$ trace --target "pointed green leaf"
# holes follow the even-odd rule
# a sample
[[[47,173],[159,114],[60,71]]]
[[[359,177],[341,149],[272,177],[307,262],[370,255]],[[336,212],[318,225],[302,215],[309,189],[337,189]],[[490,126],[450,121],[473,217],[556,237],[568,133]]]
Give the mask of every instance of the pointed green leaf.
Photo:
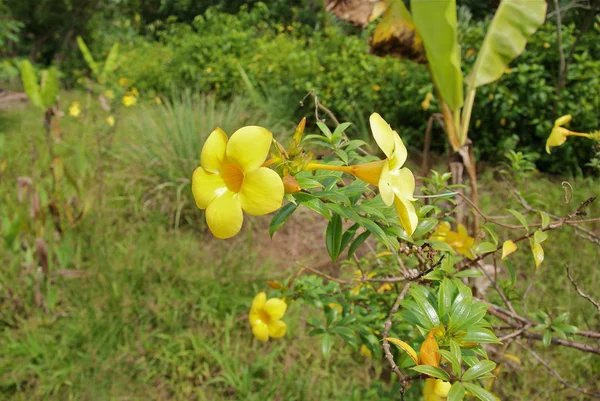
[[[32,65],[28,60],[25,60],[20,63],[20,69],[22,82],[25,92],[32,103],[37,107],[44,108],[43,102],[41,97],[40,90],[35,72]]]
[[[274,233],[280,229],[287,220],[294,212],[297,209],[298,205],[290,202],[281,208],[273,217],[270,223],[269,230],[269,234],[272,239]]]
[[[331,258],[335,263],[341,251],[342,229],[342,219],[338,214],[334,214],[327,227],[326,232],[326,248]]]
[[[459,110],[463,103],[463,78],[460,63],[460,54],[457,36],[456,0],[411,0],[411,9],[413,20],[423,41],[431,72],[443,99],[453,111]]]
[[[364,242],[371,234],[369,231],[364,231],[366,232],[361,233],[352,243],[349,248],[348,253],[348,257],[351,258],[352,256],[356,251]]]
[[[474,380],[495,369],[497,363],[487,360],[482,360],[477,363],[465,371],[460,380],[466,381],[470,381]]]
[[[484,401],[497,401],[497,398],[487,391],[478,385],[471,383],[463,383],[463,385],[466,389],[468,391],[478,398],[479,400]]]
[[[41,97],[44,108],[50,108],[56,103],[59,91],[58,73],[56,67],[51,67],[44,73],[42,77],[41,90]]]
[[[81,36],[77,36],[77,42],[84,59],[88,65],[93,74],[96,78],[99,74],[99,69],[89,49]]]
[[[507,211],[515,216],[523,226],[526,230],[529,230],[528,224],[526,218],[519,212],[515,210],[511,209],[507,209]]]
[[[459,382],[455,382],[450,389],[449,393],[448,394],[447,401],[462,401],[464,398],[465,394],[465,390],[463,385]]]
[[[417,372],[426,374],[433,377],[447,381],[451,379],[447,372],[437,367],[432,366],[428,365],[419,365],[417,366],[411,367],[411,369],[417,371]]]
[[[118,43],[114,43],[105,61],[103,69],[98,79],[100,83],[104,83],[109,74],[116,69],[118,57],[119,45]]]
[[[475,88],[492,82],[500,78],[511,61],[519,55],[524,49],[528,40],[543,23],[545,19],[547,6],[545,0],[503,0],[497,10],[491,23],[474,65],[467,79],[469,86]]]

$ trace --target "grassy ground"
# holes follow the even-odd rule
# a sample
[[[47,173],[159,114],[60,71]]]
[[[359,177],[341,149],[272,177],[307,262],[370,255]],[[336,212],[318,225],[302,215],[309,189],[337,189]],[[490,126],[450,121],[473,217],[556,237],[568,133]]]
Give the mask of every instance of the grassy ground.
[[[265,280],[287,277],[294,271],[293,261],[325,256],[324,247],[310,235],[314,217],[298,219],[272,243],[265,239],[264,220],[254,219],[237,239],[225,242],[213,240],[201,230],[201,217],[194,209],[189,199],[188,167],[179,165],[179,159],[194,164],[180,153],[198,143],[209,125],[226,123],[229,131],[260,116],[277,132],[287,126],[239,103],[234,110],[207,105],[197,121],[199,111],[192,102],[169,114],[155,108],[132,110],[122,117],[112,150],[103,157],[107,174],[100,203],[93,175],[83,176],[96,202],[80,224],[65,231],[60,240],[52,233],[49,219],[44,234],[50,248],[50,279],[45,280],[37,270],[28,270],[35,252],[0,244],[0,398],[19,400],[45,399],[68,400],[331,400],[392,400],[393,387],[381,380],[383,361],[372,361],[337,343],[329,361],[321,355],[319,339],[307,336],[306,318],[320,313],[293,304],[286,319],[291,329],[285,339],[262,344],[252,338],[247,321],[247,312],[254,293],[266,289]],[[570,310],[575,324],[597,330],[600,326],[594,308],[575,294],[563,270],[568,262],[583,288],[595,295],[600,282],[598,267],[599,250],[566,229],[549,237],[543,269],[535,276],[531,257],[524,249],[517,252],[515,261],[521,281],[518,292],[535,280],[526,305],[530,311],[540,307],[554,314]],[[15,184],[19,176],[31,175],[47,186],[40,173],[48,163],[40,114],[28,108],[0,113],[0,130],[6,137],[4,152],[9,164],[0,177],[0,215],[3,231],[16,212],[28,207],[18,203]],[[586,399],[572,392],[557,391],[561,386],[535,361],[513,346],[508,351],[521,357],[522,366],[506,365],[492,389],[503,399],[520,400]],[[571,212],[581,200],[600,193],[598,181],[572,178],[573,198],[566,206],[560,180],[537,177],[521,184],[531,195],[530,201],[560,215]],[[588,388],[600,384],[600,358],[564,348],[544,349],[532,343],[569,381]],[[93,170],[98,157],[91,134],[97,125],[64,117],[62,127],[65,134],[61,151],[67,164],[85,155],[83,171]],[[512,202],[503,186],[489,173],[482,174],[482,208],[497,215]],[[171,150],[161,139],[178,137],[178,145]],[[31,144],[38,149],[34,168],[31,159]],[[418,399],[419,388],[413,388],[409,399]],[[590,208],[591,215],[600,216],[600,207]],[[23,232],[21,239],[31,241],[32,233]],[[82,154],[75,144],[86,145]],[[67,102],[78,95],[67,94]],[[322,234],[318,224],[313,233]]]

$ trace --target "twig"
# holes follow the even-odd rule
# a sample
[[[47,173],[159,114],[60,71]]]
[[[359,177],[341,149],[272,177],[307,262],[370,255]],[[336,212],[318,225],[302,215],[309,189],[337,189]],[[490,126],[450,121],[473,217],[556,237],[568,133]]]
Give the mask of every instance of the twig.
[[[404,393],[406,385],[406,377],[400,370],[396,364],[390,349],[390,345],[386,338],[388,337],[392,324],[393,317],[398,310],[401,302],[404,298],[411,284],[410,282],[406,283],[396,300],[384,324],[384,329],[382,335],[383,342],[382,346],[386,360],[389,362],[391,369],[397,376],[400,382],[400,386],[401,400],[404,400]]]
[[[591,303],[597,308],[598,312],[600,312],[600,304],[596,301],[590,296],[584,293],[579,287],[577,283],[576,283],[571,275],[568,264],[565,265],[565,266],[568,278],[580,296],[587,300]]]
[[[315,274],[335,282],[346,285],[350,285],[353,284],[352,282],[345,280],[333,277],[316,269],[313,268],[296,261],[296,264],[300,266],[301,268],[309,271]]]
[[[526,346],[521,342],[517,340],[516,343],[522,348],[528,352],[540,363],[556,378],[566,387],[579,392],[590,396],[596,398],[600,398],[600,393],[589,391],[591,390],[582,389],[567,382],[556,370],[551,367],[549,363],[542,358],[534,351]]]

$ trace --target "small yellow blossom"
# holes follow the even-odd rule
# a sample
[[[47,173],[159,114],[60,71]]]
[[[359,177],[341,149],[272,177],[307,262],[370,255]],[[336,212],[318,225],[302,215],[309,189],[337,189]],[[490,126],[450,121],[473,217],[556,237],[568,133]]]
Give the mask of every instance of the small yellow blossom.
[[[574,132],[567,129],[561,126],[569,123],[573,117],[570,115],[565,115],[555,120],[554,126],[549,137],[547,139],[545,148],[547,153],[550,154],[551,153],[550,148],[560,146],[566,142],[568,136],[576,136],[590,138],[595,138],[594,134],[588,133],[584,133]]]
[[[208,73],[212,73],[213,69],[214,68],[208,67],[207,67],[205,71]]]
[[[110,117],[107,117],[106,121],[109,126],[112,127],[115,125],[115,118],[112,116],[108,116]]]
[[[424,111],[426,111],[429,109],[431,101],[433,98],[433,94],[429,92],[428,92],[425,97],[423,101],[421,102],[421,106]]]
[[[479,128],[481,125],[481,120],[479,119],[477,120],[476,120],[475,124],[476,128]]]
[[[69,108],[69,115],[72,117],[77,118],[81,113],[80,103],[76,101],[74,103],[73,101]]]
[[[107,90],[104,92],[104,96],[109,99],[111,100],[115,98],[115,95],[113,91],[111,90]]]
[[[342,313],[343,311],[343,306],[337,303],[329,303],[328,305],[330,309],[334,309],[335,310],[339,313]]]
[[[401,223],[408,235],[412,235],[417,227],[418,219],[413,203],[414,199],[415,181],[414,176],[408,168],[403,167],[408,155],[406,148],[397,132],[393,130],[379,114],[373,113],[370,117],[370,124],[372,132],[376,142],[387,158],[384,162],[378,185],[382,199],[386,205],[390,206],[394,203]]]
[[[506,118],[501,118],[500,123],[502,127],[506,126]]]
[[[156,97],[153,99],[154,103],[159,104],[159,105],[162,104],[162,99],[160,97]]]
[[[286,334],[287,328],[285,322],[281,321],[287,309],[287,304],[282,300],[278,298],[272,298],[267,300],[267,296],[265,292],[261,292],[254,297],[249,315],[249,320],[252,330],[253,335],[259,340],[265,342],[269,340],[269,337],[274,338],[281,338]]]
[[[378,293],[380,293],[394,289],[393,288],[393,286],[389,283],[384,283],[375,291]]]
[[[451,385],[450,383],[439,379],[428,378],[425,381],[423,392],[423,401],[445,401],[448,395]]]
[[[205,216],[209,229],[218,238],[224,239],[232,237],[240,231],[243,221],[243,212],[256,216],[268,214],[280,208],[282,204],[284,193],[284,186],[281,178],[275,171],[262,166],[269,152],[273,138],[272,133],[264,128],[256,126],[248,126],[239,129],[228,138],[223,130],[216,128],[207,139],[202,149],[200,165],[194,172],[192,178],[192,191],[197,206],[201,209],[206,209]]]
[[[137,102],[137,97],[134,96],[130,94],[127,94],[123,96],[122,102],[125,107],[130,107],[136,104]]]
[[[466,58],[467,56],[467,58],[475,54],[475,50],[474,48],[470,48],[466,51],[465,56]]]
[[[494,94],[492,93],[491,92],[488,96],[489,99],[492,100],[495,98]]]
[[[543,44],[544,49],[545,47],[546,49],[551,47],[550,43],[546,42]]]
[[[133,88],[128,92],[132,95],[136,97],[139,97],[140,94],[138,90],[135,87]]]
[[[436,229],[430,238],[434,240],[442,241],[448,244],[460,254],[465,256],[470,259],[474,259],[473,250],[475,239],[469,236],[466,228],[461,224],[458,225],[457,232],[451,231],[450,222],[441,222]]]
[[[372,358],[372,352],[363,344],[361,344],[360,350],[360,354],[368,358]]]
[[[375,91],[379,91],[381,90],[381,86],[380,85],[374,84],[371,88]]]
[[[120,77],[118,82],[121,87],[126,87],[130,86],[130,80],[124,77]]]

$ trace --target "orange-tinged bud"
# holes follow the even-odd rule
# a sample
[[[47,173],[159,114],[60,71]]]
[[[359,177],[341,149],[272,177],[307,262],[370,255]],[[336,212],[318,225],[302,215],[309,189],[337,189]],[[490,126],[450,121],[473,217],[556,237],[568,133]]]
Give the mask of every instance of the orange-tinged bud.
[[[286,194],[292,194],[297,193],[301,191],[301,187],[299,185],[296,179],[292,176],[288,174],[285,174],[283,178],[284,190]]]
[[[439,367],[440,357],[441,359],[441,353],[436,352],[439,348],[438,344],[434,337],[434,333],[438,330],[436,329],[431,329],[425,340],[422,344],[420,348],[420,361],[422,365],[428,365],[436,367]]]
[[[374,185],[378,185],[381,174],[382,169],[385,162],[383,159],[378,161],[370,162],[357,165],[349,166],[349,173],[362,180],[370,184]]]

